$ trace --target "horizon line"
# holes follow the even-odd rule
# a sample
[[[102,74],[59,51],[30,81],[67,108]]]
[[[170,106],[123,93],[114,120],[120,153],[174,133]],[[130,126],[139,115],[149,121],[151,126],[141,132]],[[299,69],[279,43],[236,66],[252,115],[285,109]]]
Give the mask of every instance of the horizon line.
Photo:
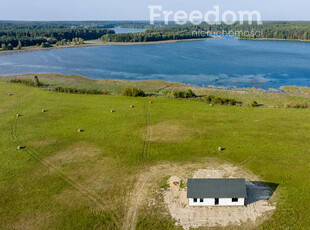
[[[119,20],[80,20],[12,20],[0,19],[0,22],[147,22],[151,20],[147,19],[141,19],[133,20],[129,19]],[[277,19],[275,20],[260,20],[263,22],[310,22],[310,19],[304,20],[285,20]],[[166,22],[163,20],[157,20],[154,22]],[[168,21],[172,23],[175,21]],[[254,23],[259,21],[251,21],[254,22]],[[187,23],[190,23],[190,21],[187,21]],[[222,23],[224,21],[218,21]],[[244,21],[245,23],[250,21]],[[201,23],[205,23],[207,22],[203,22]],[[241,21],[236,21],[239,22]]]

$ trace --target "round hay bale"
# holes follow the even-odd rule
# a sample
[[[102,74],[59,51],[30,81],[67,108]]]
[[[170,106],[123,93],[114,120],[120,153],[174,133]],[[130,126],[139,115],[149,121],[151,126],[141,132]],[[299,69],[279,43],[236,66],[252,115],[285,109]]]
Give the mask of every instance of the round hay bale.
[[[10,93],[7,95],[11,96],[14,94]]]
[[[22,146],[18,146],[17,149],[19,150],[24,148]]]
[[[111,109],[111,113],[114,113],[116,111],[112,110]]]
[[[211,108],[213,105],[214,104],[210,104]]]
[[[218,151],[222,151],[224,149],[222,147],[218,147]]]
[[[82,129],[78,129],[78,132],[83,132],[83,130]]]
[[[154,102],[150,101],[148,102],[151,104]]]
[[[131,105],[130,104],[130,108],[133,108],[135,106]]]
[[[22,115],[18,114],[15,116],[19,117]]]
[[[42,109],[43,114],[45,112],[47,111],[44,109]]]

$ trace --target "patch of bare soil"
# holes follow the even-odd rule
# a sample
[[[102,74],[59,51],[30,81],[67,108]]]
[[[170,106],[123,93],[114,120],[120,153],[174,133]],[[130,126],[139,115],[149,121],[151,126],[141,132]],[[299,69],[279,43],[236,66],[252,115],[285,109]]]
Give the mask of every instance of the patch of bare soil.
[[[72,180],[80,183],[88,189],[93,191],[99,194],[105,193],[109,189],[111,185],[115,184],[115,180],[119,179],[119,173],[117,173],[118,168],[115,168],[116,164],[112,158],[103,156],[103,150],[91,144],[87,143],[79,143],[72,146],[45,159],[47,162],[55,167]]]
[[[137,218],[139,212],[143,206],[153,202],[153,196],[149,194],[154,190],[154,189],[158,191],[159,189],[157,186],[162,177],[169,175],[178,174],[185,176],[182,172],[187,172],[192,170],[192,166],[181,164],[175,164],[163,163],[151,167],[147,169],[141,169],[141,173],[139,174],[134,187],[126,202],[126,212],[122,230],[128,230],[128,229],[132,230],[136,229]],[[187,170],[181,170],[185,168]]]
[[[93,206],[92,209],[97,210],[102,210],[106,207],[110,207],[113,200],[105,200],[103,198],[106,193],[115,183],[115,181],[119,181],[120,174],[116,172],[117,168],[114,168],[115,164],[114,160],[112,158],[103,156],[102,150],[91,144],[87,143],[81,143],[79,144],[75,144],[68,148],[42,160],[43,164],[50,170],[45,170],[47,173],[52,174],[56,173],[58,175],[70,184],[75,190],[68,189],[55,196],[55,199],[59,202],[69,206],[90,206],[90,204],[98,204]],[[77,198],[79,200],[78,205],[76,202]]]
[[[269,186],[257,181],[261,181],[257,176],[246,170],[239,167],[223,163],[213,158],[203,158],[200,163],[163,163],[155,165],[147,169],[142,169],[136,180],[135,186],[125,202],[126,204],[125,217],[123,225],[123,229],[135,229],[139,212],[143,210],[143,207],[147,207],[158,208],[165,212],[162,208],[166,209],[176,221],[176,225],[181,226],[186,229],[193,227],[201,227],[228,226],[232,225],[237,226],[241,226],[245,221],[247,227],[254,227],[260,224],[272,215],[271,211],[276,207],[270,203],[268,199],[274,191]],[[247,186],[251,189],[249,196],[251,203],[244,207],[189,207],[186,195],[186,186],[181,182],[186,182],[186,178],[228,178],[241,177],[249,181]],[[165,191],[160,191],[160,183],[165,176],[170,176],[169,183],[170,187]],[[164,195],[164,203],[154,199],[158,193]]]
[[[77,144],[72,146],[69,148],[50,157],[46,159],[46,160],[55,165],[70,164],[68,163],[78,162],[82,162],[90,159],[90,158],[95,156],[100,153],[100,149],[95,146],[85,143],[80,143],[82,144]],[[44,144],[44,141],[40,142],[37,144]]]
[[[247,221],[247,227],[251,226],[254,227],[269,216],[268,214],[264,219],[264,215],[275,209],[275,205],[268,202],[274,191],[268,184],[264,183],[255,175],[238,167],[226,164],[222,165],[214,164],[211,166],[207,166],[194,172],[192,178],[245,178],[247,182],[247,191],[248,195],[247,206],[243,207],[189,207],[188,202],[186,188],[181,189],[180,186],[181,178],[173,176],[169,180],[170,188],[164,192],[164,200],[168,207],[173,218],[177,220],[177,225],[179,225],[186,229],[195,228],[204,226],[211,227],[240,226]]]
[[[175,143],[180,142],[187,140],[191,138],[191,129],[179,123],[174,121],[169,121],[171,122],[164,121],[166,122],[162,122],[148,126],[148,133],[151,133],[151,136],[145,137],[150,139],[148,140],[152,142]]]
[[[60,194],[55,195],[55,201],[60,204],[64,205],[68,207],[74,208],[79,207],[77,208],[87,207],[91,207],[92,203],[93,204],[87,197],[82,194],[79,190],[70,188],[71,189],[67,189],[63,190]]]
[[[8,229],[29,230],[40,229],[44,229],[46,225],[49,221],[54,220],[54,218],[56,217],[49,213],[41,213],[37,212],[35,213],[31,213],[26,216],[24,216],[21,218],[17,219],[17,220],[12,226],[8,226],[7,230]]]
[[[30,143],[26,145],[28,146],[29,144],[29,146],[34,147],[42,147],[47,146],[53,144],[55,144],[57,142],[57,138],[45,138],[47,139],[42,139],[36,140],[29,142]]]

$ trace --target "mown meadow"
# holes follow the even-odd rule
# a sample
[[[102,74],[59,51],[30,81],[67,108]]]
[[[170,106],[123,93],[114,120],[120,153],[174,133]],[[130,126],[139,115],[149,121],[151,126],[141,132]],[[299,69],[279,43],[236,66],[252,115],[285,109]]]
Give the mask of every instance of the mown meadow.
[[[48,90],[0,81],[0,229],[125,229],[126,210],[128,210],[127,199],[137,180],[137,176],[143,170],[160,163],[181,163],[199,162],[206,158],[213,158],[241,166],[251,171],[267,182],[279,184],[275,193],[277,209],[270,219],[255,228],[262,229],[308,229],[310,225],[310,110],[266,107],[232,106],[210,105],[197,100],[177,99],[162,97],[139,97],[135,98],[116,95],[91,95],[56,93]],[[178,229],[169,214],[160,210],[142,209],[137,215],[137,229]],[[276,105],[282,100],[280,95],[276,95]],[[298,100],[309,101],[309,98],[299,96]],[[220,146],[226,149],[220,152],[216,149]],[[159,174],[159,179],[170,175]],[[283,95],[283,101],[287,101],[287,96]],[[16,146],[24,146],[19,151]],[[256,96],[252,94],[250,99]]]

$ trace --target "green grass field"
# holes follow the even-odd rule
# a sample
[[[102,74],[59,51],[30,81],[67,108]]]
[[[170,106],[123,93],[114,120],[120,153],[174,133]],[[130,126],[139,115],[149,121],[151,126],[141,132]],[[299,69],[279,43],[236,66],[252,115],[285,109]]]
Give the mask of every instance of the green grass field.
[[[129,98],[116,95],[83,95],[54,93],[50,91],[0,81],[0,229],[125,229],[127,200],[140,172],[154,165],[162,163],[181,163],[199,162],[206,158],[214,158],[242,166],[256,174],[267,182],[279,184],[276,193],[277,209],[270,219],[256,228],[263,229],[310,229],[310,109],[298,109],[273,108],[266,106],[255,108],[250,107],[212,106],[202,102],[189,100],[180,100],[162,97]],[[178,229],[169,215],[159,210],[141,207],[141,211],[137,215],[137,229]],[[308,97],[299,96],[275,95],[275,106],[292,97],[305,101],[310,101]],[[272,100],[265,95],[251,93],[251,97],[261,97],[272,106]],[[217,152],[219,146],[225,147],[225,151]],[[170,175],[159,174],[158,178],[164,178]],[[18,145],[26,147],[21,150],[17,150]],[[46,109],[47,113],[42,113],[42,109]],[[149,99],[155,103],[149,104]],[[78,129],[85,130],[79,133]]]

